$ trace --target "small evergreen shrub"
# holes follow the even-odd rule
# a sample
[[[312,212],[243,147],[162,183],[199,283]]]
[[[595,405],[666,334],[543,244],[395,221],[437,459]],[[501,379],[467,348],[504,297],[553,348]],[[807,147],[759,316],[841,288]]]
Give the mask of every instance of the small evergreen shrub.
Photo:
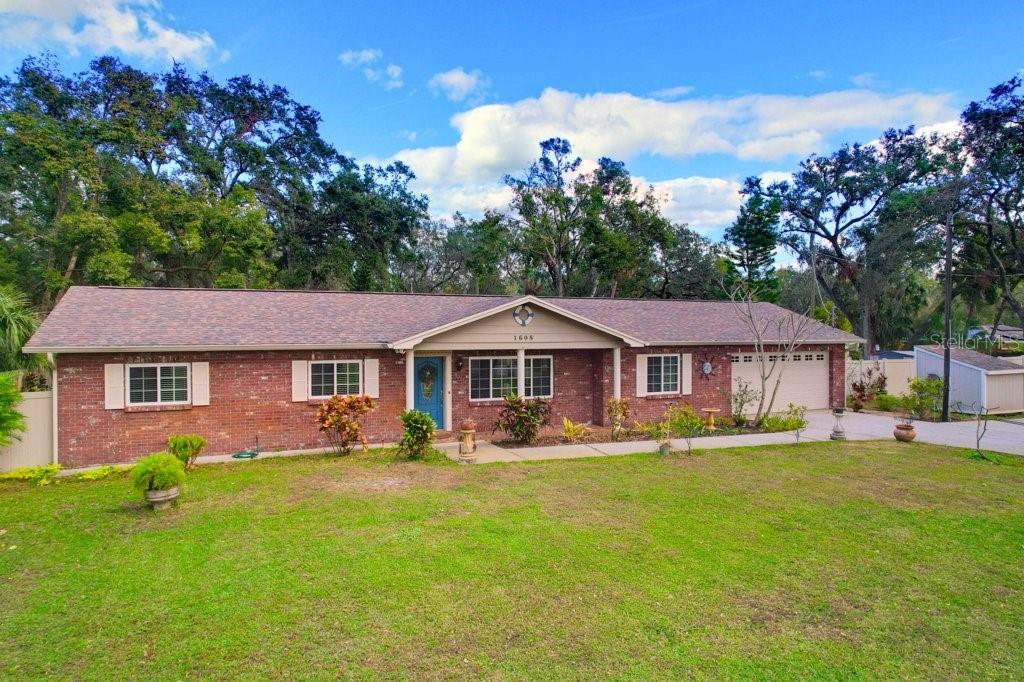
[[[909,392],[902,396],[904,409],[910,414],[920,419],[934,419],[937,414],[941,404],[943,389],[943,383],[941,379],[923,379],[919,377],[911,377],[909,384]]]
[[[5,473],[0,474],[0,480],[15,480],[31,482],[32,484],[41,486],[50,484],[54,479],[62,468],[60,464],[49,464],[33,467],[23,467],[17,468]]]
[[[344,396],[336,395],[326,400],[319,408],[317,416],[318,429],[325,434],[337,454],[342,455],[350,454],[357,443],[362,443],[366,447],[367,441],[362,432],[362,418],[376,407],[376,401],[365,395],[354,395]]]
[[[152,490],[168,490],[182,484],[185,478],[184,466],[178,458],[167,452],[158,452],[141,459],[136,463],[132,471],[133,486],[141,492]]]
[[[575,423],[563,416],[562,423],[562,436],[570,443],[579,443],[589,435],[592,431],[585,423]]]
[[[77,480],[88,481],[100,480],[116,474],[120,474],[131,470],[133,467],[126,465],[104,465],[85,471],[77,475]]]
[[[875,399],[875,405],[879,410],[889,412],[895,412],[900,410],[904,404],[903,397],[889,394],[880,394]]]
[[[197,458],[206,446],[206,440],[203,436],[195,434],[185,434],[170,436],[167,441],[167,451],[179,459],[187,471],[193,469]]]
[[[541,427],[548,423],[550,412],[550,405],[548,401],[543,399],[524,399],[514,394],[507,394],[504,399],[505,403],[492,430],[501,430],[509,437],[516,442],[529,444],[536,440]]]
[[[430,415],[424,412],[415,410],[407,410],[401,416],[403,427],[403,434],[398,446],[399,453],[410,459],[425,459],[433,449],[432,445],[436,426]]]
[[[760,426],[763,431],[771,433],[777,432],[794,431],[801,432],[807,427],[806,412],[806,408],[789,403],[787,413],[768,415],[762,418]]]
[[[730,393],[730,397],[731,414],[734,424],[739,427],[744,427],[749,420],[746,415],[748,408],[760,399],[761,392],[755,389],[751,386],[750,382],[744,379],[737,379],[734,390]]]

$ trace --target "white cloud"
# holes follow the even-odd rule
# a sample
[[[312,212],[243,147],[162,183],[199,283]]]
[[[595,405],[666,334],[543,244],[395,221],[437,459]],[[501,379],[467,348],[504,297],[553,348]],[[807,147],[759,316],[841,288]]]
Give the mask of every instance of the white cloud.
[[[857,87],[867,88],[878,84],[876,74],[869,72],[859,74],[855,75],[850,78],[852,84]]]
[[[732,222],[742,202],[740,193],[741,183],[735,180],[709,177],[691,176],[650,183],[659,199],[664,215],[675,222],[687,223],[694,229],[704,232],[721,228]]]
[[[359,50],[348,50],[338,55],[339,61],[346,66],[352,67],[370,63],[379,60],[383,55],[381,50],[374,48],[367,48]]]
[[[805,96],[747,95],[726,99],[705,98],[666,102],[624,93],[577,94],[547,88],[540,96],[509,103],[481,105],[456,115],[450,120],[460,138],[451,146],[404,149],[393,156],[406,161],[424,182],[431,185],[493,182],[504,174],[521,170],[537,157],[539,141],[556,135],[568,138],[579,156],[593,159],[606,156],[627,161],[643,153],[682,160],[701,154],[725,154],[748,160],[778,161],[825,151],[831,136],[849,129],[886,127],[911,123],[927,125],[955,118],[949,94],[907,93],[892,95],[862,90],[844,90]]]
[[[829,75],[827,71],[819,69],[814,69],[816,70],[809,71],[807,75],[811,78],[815,80],[822,81],[827,79]]]
[[[403,129],[398,131],[396,135],[410,142],[415,142],[418,136],[418,132],[414,130]]]
[[[161,61],[186,61],[202,66],[213,59],[226,60],[230,53],[217,49],[214,39],[205,31],[179,31],[164,24],[160,3],[156,0],[0,0],[0,41],[6,44],[29,49],[53,45],[60,46],[75,55],[83,51],[98,53],[116,51],[129,56]]]
[[[436,93],[441,92],[451,101],[463,101],[472,96],[476,98],[482,95],[490,85],[490,80],[484,76],[478,68],[468,73],[460,66],[447,71],[435,74],[428,82],[430,89]]]
[[[649,94],[652,98],[662,100],[673,100],[684,96],[692,92],[694,88],[690,86],[674,86],[653,91]]]
[[[360,67],[365,78],[372,83],[378,83],[387,90],[401,88],[404,84],[402,77],[403,71],[402,67],[392,62],[383,67],[372,66],[384,58],[382,50],[375,48],[365,48],[358,50],[348,50],[339,54],[338,59],[342,64],[351,69]]]

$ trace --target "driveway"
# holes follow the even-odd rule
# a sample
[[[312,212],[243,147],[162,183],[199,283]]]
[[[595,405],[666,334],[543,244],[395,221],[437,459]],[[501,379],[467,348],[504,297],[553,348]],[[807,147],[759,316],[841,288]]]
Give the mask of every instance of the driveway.
[[[918,440],[927,443],[974,449],[976,426],[975,421],[936,423],[916,421],[914,424]],[[843,416],[843,424],[850,440],[883,439],[893,438],[894,417],[874,414],[848,412]],[[1024,456],[1024,424],[1001,421],[991,419],[982,442],[982,449]],[[807,414],[809,424],[807,435],[813,438],[820,438],[832,429],[834,419],[830,411],[814,411]]]

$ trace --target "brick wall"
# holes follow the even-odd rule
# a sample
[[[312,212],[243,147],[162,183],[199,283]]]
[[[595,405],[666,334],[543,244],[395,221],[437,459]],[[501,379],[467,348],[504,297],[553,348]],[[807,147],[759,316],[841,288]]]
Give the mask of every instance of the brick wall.
[[[258,434],[260,447],[266,450],[319,448],[328,445],[315,426],[316,402],[291,402],[291,360],[378,358],[380,393],[377,409],[366,418],[366,433],[373,442],[392,441],[401,435],[400,415],[405,405],[405,369],[403,356],[388,350],[363,351],[179,353],[173,354],[66,354],[57,358],[59,441],[59,459],[66,468],[127,461],[164,448],[167,436],[180,433],[200,433],[208,439],[207,454],[227,454],[253,446]],[[731,381],[730,353],[750,351],[750,346],[623,349],[621,391],[630,404],[630,420],[644,421],[659,418],[670,405],[686,402],[697,408],[716,407],[728,413]],[[210,406],[104,409],[104,363],[209,361]],[[605,423],[607,402],[613,395],[612,350],[558,350],[527,353],[554,356],[554,398],[552,402],[552,424],[559,424],[564,415],[576,422]],[[636,397],[636,354],[689,352],[692,357],[692,395]],[[452,416],[455,429],[467,415],[476,420],[481,437],[488,437],[502,401],[469,401],[469,356],[509,356],[511,351],[452,352]],[[812,346],[808,350],[829,350],[830,388],[833,406],[841,406],[845,399],[845,363],[843,346]],[[707,359],[716,368],[710,379],[701,378],[700,365]]]
[[[390,351],[344,350],[333,352],[236,352],[157,354],[70,354],[57,357],[58,394],[59,458],[64,467],[78,467],[101,463],[129,461],[164,448],[169,434],[198,433],[207,438],[207,454],[228,454],[253,446],[258,434],[260,447],[267,450],[319,448],[328,444],[315,426],[316,402],[291,402],[291,360],[379,358],[380,393],[379,407],[366,418],[368,436],[377,441],[394,439],[402,433],[398,416],[404,408],[404,364],[402,356]],[[134,408],[111,410],[104,409],[104,363],[187,362],[209,361],[210,405]]]

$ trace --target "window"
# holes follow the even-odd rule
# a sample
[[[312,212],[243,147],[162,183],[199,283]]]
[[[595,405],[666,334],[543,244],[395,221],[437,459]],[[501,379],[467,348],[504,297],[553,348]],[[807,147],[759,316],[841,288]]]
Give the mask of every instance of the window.
[[[659,394],[676,393],[679,389],[679,355],[652,355],[647,357],[647,394]]]
[[[310,369],[309,393],[311,397],[327,397],[335,395],[353,395],[361,393],[361,363],[357,361],[331,361],[329,362],[310,362]]]
[[[189,366],[186,362],[178,364],[163,364],[129,365],[127,387],[128,398],[127,403],[131,405],[164,404],[179,404],[188,403],[190,399]]]
[[[527,398],[550,398],[552,394],[552,357],[525,357],[525,393]]]
[[[470,358],[470,400],[492,400],[503,399],[505,395],[517,392],[517,358],[507,357],[496,357],[492,358]],[[548,398],[552,396],[553,378],[553,359],[549,356],[527,356],[525,360],[525,398]]]

